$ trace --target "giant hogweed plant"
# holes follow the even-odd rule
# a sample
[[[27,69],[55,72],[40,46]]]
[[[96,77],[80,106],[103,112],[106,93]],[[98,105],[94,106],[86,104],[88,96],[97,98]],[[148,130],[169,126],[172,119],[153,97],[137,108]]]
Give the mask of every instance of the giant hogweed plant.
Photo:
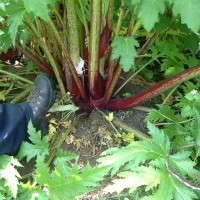
[[[174,1],[170,0],[151,1],[145,0],[140,1],[136,0],[108,0],[41,0],[32,2],[27,0],[5,0],[0,2],[0,18],[1,22],[0,39],[0,50],[6,52],[12,44],[28,58],[37,64],[42,70],[56,78],[61,92],[64,98],[67,90],[72,96],[72,101],[82,109],[90,111],[95,107],[113,109],[111,110],[126,109],[132,107],[161,93],[166,90],[183,82],[199,75],[200,69],[198,62],[194,57],[195,52],[198,46],[198,36],[193,32],[198,32],[200,23],[199,21],[200,13],[198,8],[200,4],[197,0],[178,0]],[[122,98],[117,98],[116,95],[124,85],[142,71],[153,79],[155,73],[163,72],[164,76],[168,78],[156,84],[152,87],[132,97]]]
[[[152,138],[141,141],[135,141],[129,144],[128,146],[120,148],[111,148],[102,153],[102,156],[99,160],[102,166],[110,166],[112,176],[116,175],[111,184],[106,187],[105,191],[109,193],[116,193],[120,194],[124,193],[131,199],[154,200],[176,200],[180,199],[184,200],[195,199],[200,199],[199,159],[200,151],[200,144],[199,140],[200,136],[200,116],[199,112],[200,100],[200,94],[197,88],[197,86],[190,82],[184,88],[184,94],[178,94],[179,98],[179,102],[172,107],[162,104],[157,106],[160,108],[151,111],[146,119],[147,121],[148,132],[151,137]],[[162,130],[158,128],[162,126]],[[128,194],[124,192],[128,190]]]

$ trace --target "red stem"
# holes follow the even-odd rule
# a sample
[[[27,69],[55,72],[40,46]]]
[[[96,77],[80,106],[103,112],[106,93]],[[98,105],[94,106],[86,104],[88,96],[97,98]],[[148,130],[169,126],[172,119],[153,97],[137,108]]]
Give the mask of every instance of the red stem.
[[[25,49],[17,42],[16,41],[16,46],[18,50],[22,52],[22,53],[36,64],[40,68],[45,72],[50,75],[50,76],[55,77],[54,71],[45,64],[44,62],[34,55],[29,51]],[[65,80],[64,77],[63,78],[62,76],[63,80]]]
[[[107,82],[106,89],[104,97],[103,104],[107,104],[111,97],[113,93],[113,91],[119,78],[120,74],[122,70],[122,66],[119,64],[119,60],[117,66],[113,75],[113,63],[111,60],[110,64],[109,69],[108,79]]]
[[[142,47],[139,52],[138,55],[142,55],[147,51],[149,47],[152,43],[153,42],[156,35],[155,31],[154,33],[151,34],[151,35]],[[140,61],[141,57],[137,57],[135,60],[135,65],[137,65]]]
[[[106,25],[103,30],[100,37],[100,43],[99,54],[99,58],[102,58],[104,55],[108,46],[112,31],[108,26],[108,22],[107,21]]]
[[[107,105],[107,108],[113,110],[122,110],[130,108],[135,106],[149,99],[158,95],[164,91],[168,89],[184,82],[199,75],[200,75],[200,65],[199,65],[192,68],[188,69],[173,76],[169,78],[158,83],[152,87],[132,97],[121,99],[111,99]]]
[[[90,23],[90,28],[89,55],[88,72],[89,84],[89,88],[90,96],[93,100],[97,100],[101,98],[102,97],[102,93],[101,91],[97,91],[97,88],[100,83],[102,79],[100,79],[99,64],[99,57],[100,41],[101,21],[101,8],[102,0],[93,0],[92,2],[91,13],[91,17],[92,19]]]

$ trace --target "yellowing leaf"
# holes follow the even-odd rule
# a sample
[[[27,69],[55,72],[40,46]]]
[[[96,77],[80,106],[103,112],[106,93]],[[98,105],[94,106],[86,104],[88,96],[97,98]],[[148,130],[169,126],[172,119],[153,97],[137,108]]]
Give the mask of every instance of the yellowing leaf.
[[[105,116],[106,120],[110,122],[113,120],[113,112],[111,112],[111,114],[110,112],[108,116]]]
[[[48,135],[50,141],[51,139],[55,134],[56,132],[56,129],[50,122],[49,127],[49,132]]]

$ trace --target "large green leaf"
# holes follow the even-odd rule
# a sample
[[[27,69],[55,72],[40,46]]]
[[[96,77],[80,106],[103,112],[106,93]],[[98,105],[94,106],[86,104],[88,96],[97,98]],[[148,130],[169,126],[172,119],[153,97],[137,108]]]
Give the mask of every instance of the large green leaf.
[[[10,47],[12,44],[12,40],[10,35],[9,32],[8,28],[7,27],[3,29],[2,28],[0,35],[0,50],[4,52],[7,52]]]
[[[99,186],[98,181],[99,181],[103,180],[104,174],[105,176],[109,168],[103,167],[98,167],[92,168],[88,163],[81,173],[79,171],[78,165],[74,164],[71,169],[72,170],[66,170],[65,165],[65,159],[60,158],[62,159],[57,160],[57,164],[53,172],[49,173],[48,169],[41,158],[39,156],[37,160],[37,165],[36,174],[35,178],[38,183],[45,186],[48,190],[50,198],[51,199],[57,200],[64,199],[74,199],[75,197],[95,189],[95,187]]]
[[[176,15],[180,14],[182,23],[186,23],[189,28],[191,28],[191,30],[197,32],[199,30],[200,26],[200,19],[199,21],[200,15],[200,8],[199,10],[200,5],[200,1],[198,0],[175,0],[177,1],[173,1],[173,13]]]
[[[143,0],[142,2],[141,9],[140,7],[138,15],[141,19],[142,17],[142,22],[144,26],[144,28],[148,31],[149,31],[154,27],[155,23],[159,21],[159,14],[163,14],[165,10],[165,0]]]
[[[23,3],[19,1],[20,2],[17,2],[13,1],[12,3],[8,4],[7,3],[6,10],[6,14],[8,15],[7,22],[9,25],[9,33],[13,44],[15,43],[15,39],[17,34],[19,25],[22,24],[23,16],[25,12],[25,9]]]
[[[23,0],[25,8],[27,12],[32,12],[34,15],[35,16],[39,17],[44,20],[47,21],[48,21],[49,17],[49,13],[52,6],[53,7],[56,1],[57,0],[36,0],[32,1],[28,0]],[[50,4],[50,8],[49,6]]]
[[[165,170],[163,169],[158,171],[160,174],[161,179],[160,180],[160,184],[158,189],[154,195],[147,197],[141,199],[144,200],[173,200],[171,199],[178,200],[190,200],[197,199],[197,197],[195,193],[189,188],[187,187],[174,177]]]
[[[121,178],[112,180],[113,184],[110,185],[105,188],[104,190],[107,192],[113,193],[114,192],[120,193],[121,191],[125,189],[129,189],[129,194],[137,189],[137,187],[144,186],[148,185],[148,188],[146,190],[152,189],[152,188],[157,186],[159,184],[160,180],[160,175],[154,168],[150,167],[144,167],[140,166],[142,167],[134,168],[134,172],[132,172],[128,171],[119,173],[118,176]]]
[[[168,137],[164,134],[165,133],[154,126],[148,122],[148,126],[149,132],[152,137],[152,142],[143,141],[139,141],[133,142],[129,145],[127,147],[119,148],[112,148],[107,150],[102,154],[106,157],[102,157],[97,160],[104,166],[109,166],[113,169],[111,174],[113,175],[118,171],[121,166],[128,162],[131,162],[133,166],[137,166],[142,163],[146,160],[156,159],[160,158],[165,157],[169,154],[170,147],[170,143]]]

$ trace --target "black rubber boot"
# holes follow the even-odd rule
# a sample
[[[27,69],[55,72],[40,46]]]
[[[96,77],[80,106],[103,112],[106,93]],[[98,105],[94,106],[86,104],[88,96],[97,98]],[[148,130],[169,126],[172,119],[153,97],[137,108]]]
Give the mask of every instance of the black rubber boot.
[[[27,99],[27,103],[29,104],[32,109],[34,118],[33,121],[33,123],[35,127],[37,130],[41,130],[43,136],[44,135],[48,132],[47,120],[46,122],[45,117],[48,111],[54,103],[55,102],[56,92],[56,85],[54,80],[49,76],[45,74],[42,74],[37,77],[34,82],[32,91],[28,97]]]

